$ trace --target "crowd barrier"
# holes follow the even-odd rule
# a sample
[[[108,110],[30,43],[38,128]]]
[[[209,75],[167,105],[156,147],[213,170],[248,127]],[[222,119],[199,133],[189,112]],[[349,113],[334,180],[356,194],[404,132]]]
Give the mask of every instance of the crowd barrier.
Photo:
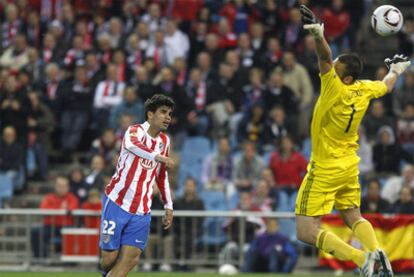
[[[0,270],[6,268],[14,266],[23,270],[27,270],[34,265],[48,265],[74,263],[81,263],[95,268],[99,258],[99,212],[87,210],[74,210],[69,212],[61,210],[19,209],[0,209]],[[281,232],[297,243],[300,257],[311,256],[316,261],[318,253],[312,250],[309,255],[309,247],[296,241],[295,230],[294,213],[288,212],[270,212],[212,211],[174,211],[174,224],[170,231],[163,230],[161,219],[164,211],[152,211],[152,226],[148,243],[141,263],[149,263],[154,265],[166,263],[173,265],[185,265],[206,267],[213,266],[219,266],[223,248],[229,240],[228,234],[222,228],[228,219],[238,220],[237,238],[238,250],[238,256],[233,264],[238,265],[243,265],[246,238],[244,230],[247,222],[255,218],[278,218]],[[377,236],[381,245],[388,254],[396,272],[414,272],[414,215],[367,215],[365,216],[373,225]],[[362,247],[337,215],[330,215],[323,218],[322,227],[335,233],[343,239],[356,247]],[[319,253],[319,265],[339,269],[351,270],[355,267],[350,261],[339,261],[327,253]],[[50,224],[49,228],[45,229],[45,223]],[[65,226],[61,228],[58,223]],[[95,225],[92,229],[89,225]]]
[[[99,234],[99,212],[87,210],[73,210],[69,212],[64,210],[16,209],[0,209],[0,269],[9,266],[17,265],[23,269],[27,269],[37,264],[50,265],[63,263],[89,263],[95,267],[99,259],[99,250],[98,246]],[[148,243],[143,256],[142,263],[162,264],[204,266],[219,266],[220,253],[229,238],[223,227],[227,220],[233,219],[238,221],[238,236],[239,254],[234,263],[238,265],[243,264],[245,246],[246,239],[244,230],[247,222],[253,218],[261,218],[274,217],[279,219],[281,228],[290,238],[295,239],[294,214],[289,212],[274,212],[270,213],[256,212],[226,211],[174,211],[174,225],[168,232],[164,230],[160,219],[164,215],[164,211],[152,211],[152,226]],[[95,224],[96,228],[85,227],[86,220],[90,226]]]

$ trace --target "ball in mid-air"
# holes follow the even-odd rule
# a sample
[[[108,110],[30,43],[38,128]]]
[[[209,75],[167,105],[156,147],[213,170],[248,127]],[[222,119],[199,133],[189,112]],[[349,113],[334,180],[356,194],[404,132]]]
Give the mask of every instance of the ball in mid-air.
[[[399,9],[391,5],[382,5],[375,9],[371,17],[371,23],[372,27],[375,31],[377,33],[382,36],[388,36],[396,33],[400,30],[403,25],[403,16]]]

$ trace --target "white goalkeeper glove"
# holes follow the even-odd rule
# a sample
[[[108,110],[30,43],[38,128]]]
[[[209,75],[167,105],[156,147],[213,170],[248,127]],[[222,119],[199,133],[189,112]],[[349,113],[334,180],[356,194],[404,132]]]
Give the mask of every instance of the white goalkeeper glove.
[[[324,24],[320,23],[317,23],[313,24],[306,24],[302,27],[304,27],[304,29],[308,30],[311,35],[315,38],[323,38],[324,28]]]
[[[311,10],[304,5],[301,5],[300,8],[301,17],[302,21],[304,24],[304,29],[308,30],[313,37],[316,38],[322,38],[323,36],[324,31],[324,27],[323,23],[319,22]]]
[[[396,54],[392,59],[388,58],[385,59],[384,62],[391,72],[395,72],[397,75],[401,75],[411,64],[408,57],[401,55],[403,54],[399,55]]]

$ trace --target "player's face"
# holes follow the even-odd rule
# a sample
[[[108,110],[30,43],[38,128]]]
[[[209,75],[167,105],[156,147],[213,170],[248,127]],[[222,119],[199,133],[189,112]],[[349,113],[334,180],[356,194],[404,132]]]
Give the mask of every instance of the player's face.
[[[149,113],[149,121],[151,125],[162,131],[168,130],[166,129],[168,128],[171,121],[172,109],[169,107],[165,106],[161,106],[161,107],[157,109],[155,113]]]
[[[350,84],[353,82],[353,78],[350,76],[345,76],[346,66],[344,63],[342,63],[337,59],[334,60],[334,65],[335,71],[341,80],[344,84]]]

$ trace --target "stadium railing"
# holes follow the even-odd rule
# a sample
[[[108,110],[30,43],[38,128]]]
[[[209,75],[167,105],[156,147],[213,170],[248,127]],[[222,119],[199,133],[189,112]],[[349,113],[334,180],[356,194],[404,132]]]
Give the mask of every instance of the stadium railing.
[[[294,220],[294,213],[288,212],[253,212],[231,211],[174,211],[174,224],[170,231],[163,230],[161,219],[165,212],[154,210],[151,213],[153,222],[147,247],[144,253],[142,263],[149,263],[153,265],[167,264],[193,267],[198,266],[217,266],[223,263],[243,264],[246,241],[245,225],[258,219],[269,218],[279,218],[281,230],[290,238],[295,239]],[[99,259],[99,249],[98,245],[99,233],[99,212],[88,210],[74,210],[70,211],[62,210],[20,209],[0,209],[0,269],[15,269],[27,270],[35,265],[63,265],[69,263],[88,263],[95,267]],[[233,234],[237,247],[229,252],[223,251],[226,244],[230,239],[223,227],[230,220],[235,220],[237,228]],[[85,218],[88,222],[87,225],[93,225],[98,227],[92,228],[85,227]],[[45,227],[45,221],[50,225]],[[287,225],[291,226],[286,229]]]

